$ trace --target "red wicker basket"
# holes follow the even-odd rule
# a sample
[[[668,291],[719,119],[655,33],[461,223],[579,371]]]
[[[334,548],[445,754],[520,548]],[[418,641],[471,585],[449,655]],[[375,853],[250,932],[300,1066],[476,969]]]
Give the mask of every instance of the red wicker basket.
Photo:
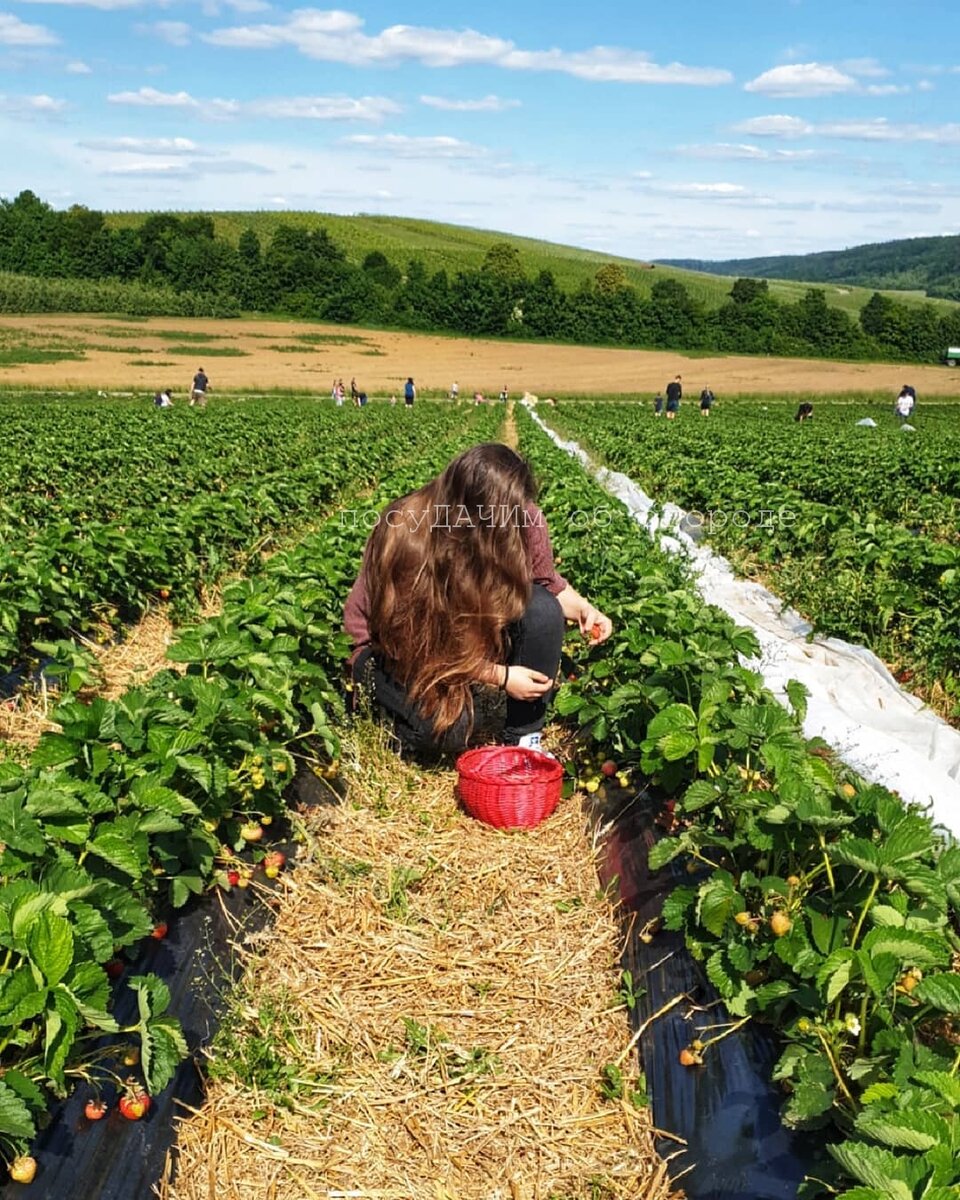
[[[561,764],[548,755],[530,749],[514,746],[488,746],[466,751],[457,761],[459,797],[466,810],[474,817],[498,828],[533,828],[553,812],[561,795],[563,772]]]

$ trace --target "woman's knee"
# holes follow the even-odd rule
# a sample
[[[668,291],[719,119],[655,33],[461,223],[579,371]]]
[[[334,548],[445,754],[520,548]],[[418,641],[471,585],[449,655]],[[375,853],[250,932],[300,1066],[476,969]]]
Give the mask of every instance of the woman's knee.
[[[534,585],[523,621],[536,629],[541,636],[554,636],[562,642],[565,629],[565,619],[560,605],[555,595],[541,585]]]

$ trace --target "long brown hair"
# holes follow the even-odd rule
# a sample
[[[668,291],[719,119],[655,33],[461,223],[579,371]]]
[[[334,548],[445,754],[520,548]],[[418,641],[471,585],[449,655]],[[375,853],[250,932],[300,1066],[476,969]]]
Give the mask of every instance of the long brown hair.
[[[504,444],[488,443],[475,446],[456,457],[436,479],[386,508],[368,542],[366,552],[370,628],[373,642],[384,658],[387,669],[401,683],[424,717],[431,718],[439,734],[455,723],[465,709],[472,722],[472,686],[485,662],[502,660],[505,628],[521,616],[529,600],[532,581],[523,533],[525,508],[535,500],[536,486],[525,460]]]

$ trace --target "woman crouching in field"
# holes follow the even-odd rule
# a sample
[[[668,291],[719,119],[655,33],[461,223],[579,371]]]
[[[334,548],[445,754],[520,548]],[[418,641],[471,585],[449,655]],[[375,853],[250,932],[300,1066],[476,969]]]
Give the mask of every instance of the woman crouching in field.
[[[565,619],[577,622],[582,632],[603,642],[611,635],[611,621],[556,573],[549,533],[536,500],[536,486],[526,461],[505,445],[488,442],[458,455],[436,479],[385,508],[366,545],[362,568],[345,605],[345,626],[354,643],[353,675],[357,690],[390,718],[402,747],[415,752],[458,752],[472,741],[492,740],[538,748],[560,659]]]

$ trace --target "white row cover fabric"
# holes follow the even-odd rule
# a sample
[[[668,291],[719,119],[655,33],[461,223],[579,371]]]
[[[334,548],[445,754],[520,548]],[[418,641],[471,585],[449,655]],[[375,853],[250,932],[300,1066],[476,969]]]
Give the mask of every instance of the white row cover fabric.
[[[907,801],[924,806],[938,824],[960,837],[960,734],[917,699],[902,690],[884,664],[868,649],[833,638],[811,637],[812,626],[763,586],[737,578],[727,560],[696,541],[686,530],[700,531],[683,510],[672,504],[657,505],[628,476],[594,465],[578,443],[560,438],[535,412],[530,415],[558,446],[576,458],[606,490],[623,502],[639,524],[655,535],[663,550],[687,556],[698,588],[704,599],[756,633],[761,649],[760,659],[744,664],[761,673],[768,688],[782,700],[788,680],[800,680],[810,692],[804,730],[807,737],[821,737],[836,750],[842,760],[868,780],[886,786]]]

